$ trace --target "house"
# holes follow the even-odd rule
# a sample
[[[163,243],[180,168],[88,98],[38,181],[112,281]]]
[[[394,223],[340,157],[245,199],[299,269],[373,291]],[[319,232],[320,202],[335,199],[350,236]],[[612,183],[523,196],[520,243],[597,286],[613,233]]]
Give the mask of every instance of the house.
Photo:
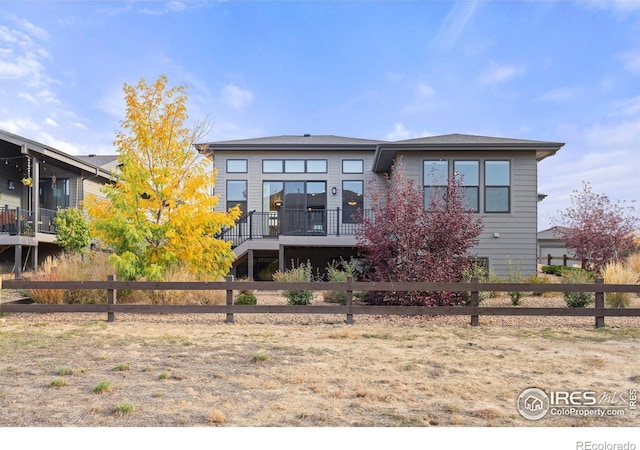
[[[538,251],[539,263],[544,264],[549,264],[549,258],[551,258],[551,264],[559,265],[560,264],[566,264],[566,260],[570,252],[566,247],[566,243],[561,237],[560,233],[562,229],[566,230],[566,228],[558,226],[555,226],[538,232]]]
[[[427,200],[431,190],[441,184],[440,178],[433,175],[463,174],[465,194],[471,208],[485,219],[479,245],[472,251],[498,274],[506,274],[510,262],[520,268],[524,274],[535,273],[537,260],[537,163],[557,152],[564,143],[454,134],[391,142],[334,136],[304,134],[204,143],[195,145],[201,153],[209,157],[218,171],[215,189],[221,211],[239,204],[244,214],[237,226],[222,233],[222,238],[230,240],[238,257],[233,270],[237,276],[269,281],[274,270],[283,270],[294,261],[309,261],[320,270],[333,260],[358,256],[355,236],[358,224],[355,212],[371,213],[367,191],[371,181],[382,183],[395,161],[402,156],[407,176],[423,187]]]
[[[73,156],[44,144],[1,130],[0,131],[0,263],[3,273],[13,271],[18,278],[23,270],[37,267],[38,260],[61,251],[54,243],[56,232],[53,220],[59,208],[78,207],[88,193],[100,195],[100,187],[112,179],[110,168],[115,167],[117,157],[104,155]]]

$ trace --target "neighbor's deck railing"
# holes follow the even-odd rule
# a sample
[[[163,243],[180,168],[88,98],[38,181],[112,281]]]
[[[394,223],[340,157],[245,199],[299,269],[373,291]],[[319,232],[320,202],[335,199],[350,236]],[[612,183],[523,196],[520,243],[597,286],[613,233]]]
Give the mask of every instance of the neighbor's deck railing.
[[[256,282],[234,281],[232,276],[221,282],[147,282],[117,281],[111,275],[107,281],[55,281],[7,280],[0,286],[11,289],[102,289],[107,291],[107,304],[80,304],[64,305],[0,303],[0,312],[14,313],[23,312],[31,313],[80,312],[106,313],[108,322],[114,321],[116,313],[172,314],[215,313],[226,314],[226,322],[234,322],[234,314],[345,314],[347,323],[352,324],[354,315],[426,315],[430,316],[451,315],[470,316],[472,326],[479,325],[479,316],[578,316],[595,317],[595,327],[605,327],[605,316],[640,317],[640,308],[605,308],[605,292],[640,293],[640,285],[604,284],[602,279],[598,279],[595,284],[569,284],[481,283],[475,279],[470,283],[376,282],[282,282]],[[484,307],[479,305],[479,292],[507,292],[513,291],[562,292],[595,292],[595,307],[579,308]],[[353,303],[353,293],[368,291],[437,291],[470,292],[470,306],[381,306],[357,305]],[[241,290],[269,291],[280,290],[346,291],[346,305],[233,305],[234,291]],[[117,304],[117,290],[226,290],[226,305],[175,305]]]
[[[35,236],[35,232],[50,234],[56,234],[56,229],[53,220],[57,216],[57,211],[43,208],[39,208],[39,216],[37,221],[37,225],[34,229],[33,213],[29,210],[18,208],[11,208],[7,205],[0,207],[0,233],[12,235],[31,236]]]

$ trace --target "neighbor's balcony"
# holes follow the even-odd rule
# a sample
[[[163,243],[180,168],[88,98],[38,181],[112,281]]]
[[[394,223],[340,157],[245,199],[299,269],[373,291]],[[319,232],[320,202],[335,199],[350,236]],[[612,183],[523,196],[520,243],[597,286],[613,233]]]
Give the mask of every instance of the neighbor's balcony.
[[[0,208],[0,234],[16,236],[27,236],[34,237],[35,233],[56,234],[56,229],[53,221],[58,211],[41,208],[39,210],[39,216],[36,225],[34,229],[34,217],[31,211],[20,208],[11,208],[6,205]]]
[[[355,210],[346,210],[339,208],[329,210],[323,209],[282,209],[278,211],[260,212],[252,211],[242,216],[233,228],[224,229],[220,234],[220,238],[233,243],[232,248],[236,247],[248,240],[261,239],[276,239],[280,236],[354,236],[360,225],[360,212]],[[372,212],[368,210],[364,210],[364,217],[368,217]]]

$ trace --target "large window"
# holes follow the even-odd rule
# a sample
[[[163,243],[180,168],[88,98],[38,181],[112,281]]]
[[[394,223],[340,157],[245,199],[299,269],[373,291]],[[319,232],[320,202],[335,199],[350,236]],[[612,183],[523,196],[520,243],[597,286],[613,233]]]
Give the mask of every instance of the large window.
[[[39,207],[52,210],[63,209],[70,207],[70,182],[68,178],[57,178],[53,177],[49,179],[40,179],[39,202]]]
[[[342,186],[342,210],[343,208],[342,219],[342,223],[356,223],[360,214],[363,212],[363,204],[364,182],[360,180],[356,181],[343,181]]]
[[[293,235],[324,234],[326,229],[326,207],[327,197],[325,181],[264,181],[263,186],[263,206],[265,210],[275,212],[269,221],[270,228],[269,233],[273,234],[275,229],[279,229],[280,234]]]
[[[475,212],[479,212],[479,161],[454,161],[454,174],[458,177],[460,177],[464,193],[464,202],[466,207]]]
[[[423,162],[424,194],[424,204],[425,208],[430,209],[433,202],[445,194],[445,189],[448,182],[448,176],[449,166],[448,161],[438,160],[439,161],[428,160]]]
[[[239,204],[241,210],[243,214],[247,212],[247,180],[227,180],[227,210]]]
[[[510,212],[510,161],[485,161],[485,171],[484,175],[485,193],[485,212],[491,213],[500,212]]]

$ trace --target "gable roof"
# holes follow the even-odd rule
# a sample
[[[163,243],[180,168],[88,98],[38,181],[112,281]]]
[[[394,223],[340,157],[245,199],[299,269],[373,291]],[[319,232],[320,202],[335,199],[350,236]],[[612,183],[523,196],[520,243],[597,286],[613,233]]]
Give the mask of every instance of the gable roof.
[[[556,153],[565,143],[517,139],[509,138],[459,134],[449,134],[447,135],[433,136],[392,142],[382,143],[377,148],[373,167],[373,171],[377,173],[384,172],[389,172],[398,152],[429,151],[535,151],[537,162]]]

